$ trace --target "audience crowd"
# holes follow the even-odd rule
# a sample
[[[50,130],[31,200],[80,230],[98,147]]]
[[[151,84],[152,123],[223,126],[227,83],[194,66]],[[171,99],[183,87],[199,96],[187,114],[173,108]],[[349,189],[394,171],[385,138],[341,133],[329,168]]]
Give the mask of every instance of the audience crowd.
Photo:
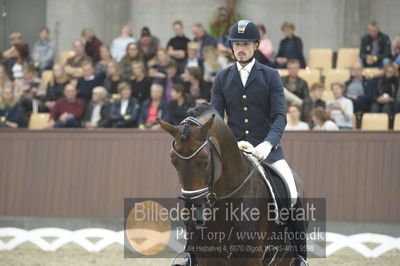
[[[217,72],[233,63],[230,45],[226,34],[216,40],[199,24],[191,25],[193,40],[185,36],[182,21],[175,21],[171,27],[175,35],[164,46],[148,27],[143,27],[138,38],[133,37],[131,26],[123,25],[119,35],[107,46],[91,28],[83,28],[80,37],[72,43],[73,53],[65,62],[56,63],[55,45],[47,27],[40,29],[38,41],[30,48],[20,33],[10,34],[10,47],[0,53],[0,128],[22,128],[27,127],[31,113],[50,112],[49,128],[78,127],[91,128],[125,128],[158,129],[157,118],[161,118],[175,125],[185,118],[188,109],[198,103],[210,101],[212,83]],[[276,68],[286,68],[289,74],[282,78],[288,110],[288,121],[286,130],[329,130],[352,129],[353,114],[369,112],[387,113],[393,127],[393,116],[400,111],[399,67],[400,63],[400,36],[391,41],[387,35],[381,32],[376,21],[368,24],[368,33],[360,39],[360,59],[352,65],[350,80],[344,83],[333,83],[329,89],[321,83],[314,83],[309,87],[307,82],[299,76],[300,69],[308,66],[304,57],[302,39],[295,35],[295,25],[291,22],[284,22],[281,27],[284,36],[277,51],[267,37],[267,28],[262,24],[257,24],[261,37],[259,48],[255,56],[261,63]],[[383,69],[382,76],[371,79],[363,75],[363,67],[378,67]],[[327,89],[332,91],[333,99],[325,102],[322,97]],[[43,73],[52,71],[49,82],[44,83]]]

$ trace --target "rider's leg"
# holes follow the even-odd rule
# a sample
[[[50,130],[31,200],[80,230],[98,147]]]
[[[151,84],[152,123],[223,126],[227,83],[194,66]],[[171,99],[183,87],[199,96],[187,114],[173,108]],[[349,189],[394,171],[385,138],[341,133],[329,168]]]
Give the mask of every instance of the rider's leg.
[[[298,199],[298,193],[295,182],[293,174],[289,166],[285,160],[279,160],[272,164],[268,164],[283,180],[289,192],[289,195],[291,199],[291,205],[293,212],[303,207],[300,199]],[[306,260],[307,259],[306,240],[306,225],[305,227],[306,222],[303,220],[293,219],[289,219],[288,224],[289,230],[293,232],[296,237],[294,237],[294,243],[297,249],[297,254]],[[296,215],[291,215],[291,217],[296,218]],[[297,265],[303,265],[301,264],[294,264]]]

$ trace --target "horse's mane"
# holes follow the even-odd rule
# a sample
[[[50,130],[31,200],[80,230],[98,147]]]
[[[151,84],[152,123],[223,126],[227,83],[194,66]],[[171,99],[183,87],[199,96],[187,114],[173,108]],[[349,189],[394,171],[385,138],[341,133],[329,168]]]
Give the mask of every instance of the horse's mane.
[[[187,112],[187,113],[189,116],[198,117],[204,114],[211,112],[216,112],[216,111],[211,103],[199,103],[201,104],[198,104],[194,107],[189,109]]]
[[[187,115],[190,116],[197,118],[203,115],[207,114],[211,112],[216,113],[216,111],[210,103],[199,103],[201,104],[197,104],[195,107],[191,108],[187,111]],[[183,124],[183,131],[181,136],[181,140],[188,140],[190,135],[190,127],[191,125],[189,121]]]

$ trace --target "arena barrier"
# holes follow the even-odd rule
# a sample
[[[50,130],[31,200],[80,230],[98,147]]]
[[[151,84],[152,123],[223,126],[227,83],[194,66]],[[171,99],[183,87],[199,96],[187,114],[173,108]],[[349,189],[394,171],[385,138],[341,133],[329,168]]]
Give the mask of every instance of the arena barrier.
[[[123,198],[148,197],[157,198],[178,196],[180,187],[175,172],[169,161],[171,137],[162,131],[65,129],[61,130],[30,131],[26,130],[0,130],[0,216],[81,217],[123,217]],[[283,146],[288,162],[304,181],[307,197],[322,197],[327,199],[327,219],[331,221],[389,222],[400,222],[399,194],[400,180],[400,134],[394,131],[376,132],[345,131],[337,132],[310,132],[285,132],[283,139]]]

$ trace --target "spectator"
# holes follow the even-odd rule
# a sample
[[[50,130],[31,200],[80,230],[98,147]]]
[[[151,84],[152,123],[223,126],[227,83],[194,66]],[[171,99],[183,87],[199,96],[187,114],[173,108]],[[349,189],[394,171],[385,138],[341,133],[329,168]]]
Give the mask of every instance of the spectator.
[[[22,37],[21,33],[17,32],[13,32],[9,37],[11,43],[11,47],[5,51],[4,50],[3,55],[4,59],[9,59],[17,56],[16,53],[16,47],[14,47],[18,45],[21,46],[25,46],[24,48],[29,54],[29,49],[28,45],[23,43]]]
[[[0,95],[2,95],[2,93],[3,89],[7,86],[12,86],[12,83],[7,73],[6,68],[2,65],[0,65]]]
[[[212,83],[217,72],[222,69],[228,66],[228,63],[225,57],[221,56],[218,54],[218,50],[213,46],[205,46],[203,50],[204,60],[204,70],[203,79],[207,82]]]
[[[176,36],[172,38],[168,41],[167,46],[167,51],[169,56],[175,60],[178,64],[182,64],[187,56],[186,53],[187,45],[190,41],[184,34],[183,26],[182,21],[178,20],[173,23],[173,28],[175,35]]]
[[[163,120],[167,121],[169,120],[168,115],[168,109],[167,104],[165,100],[163,100],[163,86],[157,83],[153,83],[151,87],[151,98],[143,102],[140,113],[139,124],[139,128],[144,129],[142,128],[155,129],[161,128],[156,119],[159,117]]]
[[[391,45],[390,38],[385,34],[381,32],[378,23],[375,21],[371,21],[368,26],[368,34],[364,35],[361,40],[360,51],[360,57],[364,66],[367,67],[381,67],[386,65],[390,62],[392,57],[391,52]]]
[[[17,79],[21,79],[23,75],[23,66],[26,64],[32,64],[32,63],[29,52],[28,46],[24,44],[18,44],[18,43],[13,46],[15,50],[14,51],[15,56],[12,57],[8,59],[4,62],[5,68],[6,66],[8,76],[13,80]]]
[[[50,115],[52,120],[49,124],[50,128],[71,128],[79,127],[84,114],[85,108],[85,103],[81,100],[76,97],[78,92],[74,83],[69,83],[65,86],[64,93],[64,97],[58,99],[55,104],[51,111]]]
[[[111,108],[110,114],[110,118],[112,125],[112,127],[117,128],[136,128],[139,117],[139,113],[140,109],[139,103],[137,99],[132,97],[132,90],[130,84],[126,82],[119,83],[118,90],[120,94],[119,99],[116,99]]]
[[[400,69],[400,36],[397,36],[393,42],[393,47],[394,63],[397,67],[399,71]]]
[[[261,39],[258,47],[258,51],[263,55],[263,57],[268,60],[263,64],[267,65],[271,65],[274,60],[274,50],[273,46],[272,41],[266,38],[265,37],[265,36],[267,32],[265,26],[262,24],[257,24],[257,28],[259,29]]]
[[[229,40],[229,36],[228,31],[229,33],[229,27],[227,27],[227,32],[221,36],[218,40],[217,48],[219,53],[227,58],[232,58],[232,53],[231,46]]]
[[[343,84],[339,83],[332,83],[331,88],[334,98],[333,100],[328,101],[327,106],[327,112],[332,119],[336,122],[337,126],[341,129],[352,129],[353,105],[352,101],[344,97],[343,95],[345,88]]]
[[[50,110],[51,110],[55,103],[59,98],[64,97],[64,90],[65,86],[69,83],[68,77],[60,64],[56,63],[53,67],[53,76],[51,80],[49,82],[47,86],[46,99],[45,97],[46,105]]]
[[[389,64],[384,67],[384,75],[378,82],[378,83],[375,95],[374,100],[371,107],[371,112],[377,113],[382,112],[387,113],[391,117],[393,113],[393,106],[397,95],[397,91],[399,86],[398,73],[397,68],[393,64]]]
[[[309,125],[306,123],[300,120],[301,112],[300,107],[296,106],[297,105],[295,105],[289,106],[288,111],[288,113],[290,118],[285,128],[285,130],[309,130]]]
[[[346,97],[350,99],[353,102],[354,112],[367,112],[370,110],[373,97],[373,90],[372,81],[368,80],[363,75],[363,65],[359,62],[355,62],[352,67],[352,78],[345,83],[346,89]]]
[[[204,63],[203,59],[198,58],[197,53],[198,55],[199,43],[195,42],[189,42],[188,45],[188,57],[184,62],[181,67],[179,73],[181,73],[181,74],[189,67],[196,67],[201,69],[201,73],[204,73]]]
[[[129,43],[136,43],[137,41],[136,39],[131,36],[133,36],[131,27],[128,25],[124,25],[121,29],[120,36],[114,39],[111,44],[111,48],[110,48],[112,56],[116,62],[120,62],[122,58],[125,54]]]
[[[23,78],[15,82],[14,94],[16,99],[19,99],[24,110],[28,112],[32,111],[36,112],[38,111],[43,112],[48,110],[43,103],[45,97],[46,91],[43,83],[41,79],[37,77],[36,73],[32,66],[28,65],[24,65],[23,70]]]
[[[166,66],[166,73],[167,75],[163,83],[165,88],[164,94],[164,98],[167,102],[173,99],[173,89],[175,85],[179,84],[183,85],[183,81],[179,75],[178,74],[178,66],[176,62],[171,60]]]
[[[100,45],[100,61],[98,61],[95,65],[95,71],[96,75],[103,75],[106,73],[108,64],[113,61],[113,59],[109,50],[107,46],[106,45],[102,45],[101,47]]]
[[[206,31],[201,24],[197,23],[192,26],[192,32],[194,36],[194,41],[200,43],[200,45],[198,57],[202,59],[204,58],[202,53],[205,46],[206,46],[210,45],[215,47],[218,45],[217,44],[214,38],[209,34]]]
[[[123,81],[123,79],[119,71],[118,64],[114,61],[112,61],[108,63],[107,68],[107,73],[104,82],[104,86],[107,90],[108,94],[114,97],[118,94],[118,88],[119,84]]]
[[[143,57],[146,63],[154,57],[156,56],[156,52],[160,49],[162,49],[159,39],[156,37],[151,35],[150,29],[147,27],[143,27],[141,31],[141,37],[139,43],[139,47],[143,55]]]
[[[328,114],[325,110],[325,109],[321,107],[318,107],[311,110],[310,115],[312,120],[314,124],[313,130],[323,130],[332,131],[339,130],[338,126],[331,120]]]
[[[39,76],[42,76],[41,75],[44,70],[51,69],[53,62],[54,58],[55,50],[54,42],[53,41],[49,39],[49,30],[47,27],[43,27],[40,31],[39,36],[39,41],[36,42],[33,47],[32,58],[35,63],[35,67],[37,67],[39,71]]]
[[[298,60],[296,59],[290,59],[287,63],[287,67],[289,74],[288,76],[282,78],[282,81],[284,85],[289,91],[293,93],[297,96],[304,101],[308,96],[309,95],[307,82],[298,76],[298,73],[300,69],[300,64]]]
[[[276,59],[276,64],[275,64],[277,68],[286,68],[287,62],[291,59],[296,59],[299,61],[301,69],[305,67],[305,61],[303,53],[303,46],[301,38],[294,35],[295,25],[291,22],[284,22],[281,27],[281,29],[285,36],[285,38],[281,40],[278,53]]]
[[[88,56],[92,58],[93,63],[96,63],[101,60],[100,55],[100,47],[102,46],[102,42],[97,38],[92,28],[85,28],[82,30],[81,37],[82,41],[84,44],[85,48],[85,52]]]
[[[27,121],[22,106],[18,103],[16,98],[15,98],[12,86],[6,85],[3,89],[1,94],[0,103],[0,128],[23,128],[27,127]]]
[[[188,92],[190,92],[191,97],[195,100],[196,103],[208,102],[210,101],[211,91],[210,93],[210,88],[203,79],[201,73],[200,69],[195,67],[188,67],[184,73],[183,72],[182,77],[185,82],[185,87]]]
[[[93,66],[91,62],[84,62],[82,65],[83,73],[83,77],[79,79],[76,87],[78,92],[78,97],[86,103],[88,103],[92,97],[92,91],[95,87],[103,85],[104,79],[102,76],[97,76],[94,74],[94,70]]]
[[[122,75],[122,77],[128,79],[132,74],[132,63],[135,62],[140,62],[144,63],[144,60],[138,44],[136,43],[129,43],[126,48],[126,53],[122,59],[119,63],[120,72]]]
[[[78,40],[73,43],[74,51],[75,55],[71,57],[66,61],[65,70],[68,76],[72,78],[80,78],[83,76],[83,72],[82,68],[84,62],[91,62],[91,58],[87,56],[85,52],[85,48],[84,43],[80,40]]]
[[[105,100],[107,96],[107,92],[105,88],[101,86],[93,88],[92,99],[86,106],[85,114],[83,120],[85,128],[93,129],[96,128],[105,128],[110,126],[109,115],[109,104]]]
[[[312,128],[312,120],[310,116],[310,114],[311,110],[320,107],[324,109],[326,108],[326,104],[324,100],[322,100],[322,97],[325,91],[325,86],[321,83],[313,83],[310,90],[310,97],[307,97],[303,102],[301,113],[302,115],[301,120],[307,122]]]
[[[192,107],[194,106],[194,104],[190,96],[183,86],[182,84],[177,84],[173,86],[173,87],[171,95],[172,95],[172,99],[168,104],[168,109],[169,119],[172,125],[178,125],[181,121],[187,117],[187,110]]]
[[[132,88],[132,94],[139,102],[141,104],[150,97],[151,78],[147,77],[145,67],[143,63],[139,62],[133,62],[132,65],[132,76],[130,80],[130,84]]]
[[[159,49],[156,54],[156,55],[152,60],[148,61],[149,73],[149,77],[160,80],[164,79],[166,76],[166,66],[170,63],[171,59],[165,50],[161,49]]]

